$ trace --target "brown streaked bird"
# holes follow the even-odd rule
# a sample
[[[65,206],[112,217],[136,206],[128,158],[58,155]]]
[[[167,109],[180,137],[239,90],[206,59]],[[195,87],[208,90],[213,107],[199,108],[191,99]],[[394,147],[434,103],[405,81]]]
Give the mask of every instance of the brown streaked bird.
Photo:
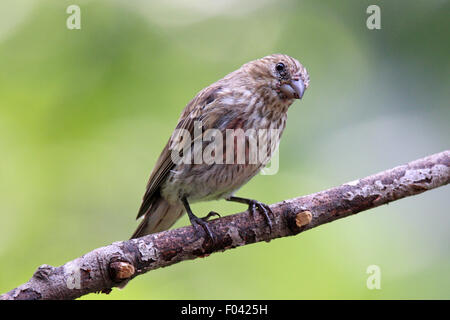
[[[281,54],[273,54],[245,64],[242,67],[202,90],[187,104],[180,117],[176,129],[186,130],[192,138],[180,142],[179,135],[176,130],[163,150],[150,176],[137,218],[144,218],[131,238],[136,238],[149,234],[169,229],[186,211],[194,227],[201,226],[210,239],[215,240],[207,222],[208,218],[218,214],[212,211],[205,218],[198,218],[189,207],[191,202],[222,199],[247,204],[251,213],[257,210],[264,214],[270,227],[269,207],[258,201],[234,196],[235,192],[259,172],[269,161],[273,151],[278,144],[286,123],[288,109],[295,99],[301,99],[309,83],[309,76],[305,68],[294,58]],[[175,161],[172,155],[175,150],[189,150],[188,154],[194,159],[197,152],[202,152],[208,144],[202,141],[202,150],[193,149],[194,140],[203,138],[207,129],[216,129],[225,137],[228,129],[257,130],[277,129],[279,133],[269,143],[271,148],[264,159],[255,163],[249,161],[248,140],[245,141],[245,162],[203,163],[188,163]],[[227,150],[233,150],[236,157],[235,142],[234,137],[231,145],[227,141],[223,147],[223,155],[227,154]],[[201,122],[202,127],[200,131],[194,129],[195,123]]]

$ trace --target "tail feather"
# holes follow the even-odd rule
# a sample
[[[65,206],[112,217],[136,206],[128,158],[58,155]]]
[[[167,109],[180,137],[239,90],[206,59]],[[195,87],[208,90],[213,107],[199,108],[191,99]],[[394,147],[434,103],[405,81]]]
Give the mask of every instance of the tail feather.
[[[166,200],[161,197],[155,199],[145,214],[141,222],[136,230],[131,237],[131,239],[141,237],[145,235],[162,231],[169,229],[184,213],[184,207],[181,205],[173,205],[169,204]]]

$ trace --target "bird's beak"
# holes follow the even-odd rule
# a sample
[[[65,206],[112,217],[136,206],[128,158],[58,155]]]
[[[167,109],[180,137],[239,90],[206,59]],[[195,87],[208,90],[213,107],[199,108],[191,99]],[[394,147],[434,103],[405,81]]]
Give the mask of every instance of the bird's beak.
[[[297,99],[301,99],[303,95],[305,90],[305,86],[303,81],[300,79],[292,79],[290,82],[281,86],[280,89],[287,97],[291,99],[293,98]]]

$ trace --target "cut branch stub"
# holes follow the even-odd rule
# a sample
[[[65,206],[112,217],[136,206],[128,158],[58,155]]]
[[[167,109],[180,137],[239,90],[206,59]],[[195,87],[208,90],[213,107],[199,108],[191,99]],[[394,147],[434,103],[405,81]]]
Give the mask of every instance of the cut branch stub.
[[[109,272],[112,280],[118,282],[120,282],[131,277],[135,274],[135,267],[131,264],[127,262],[121,261],[114,261],[116,262],[111,262],[109,266]]]
[[[303,211],[296,214],[296,224],[299,228],[309,224],[312,220],[312,213],[309,211]]]

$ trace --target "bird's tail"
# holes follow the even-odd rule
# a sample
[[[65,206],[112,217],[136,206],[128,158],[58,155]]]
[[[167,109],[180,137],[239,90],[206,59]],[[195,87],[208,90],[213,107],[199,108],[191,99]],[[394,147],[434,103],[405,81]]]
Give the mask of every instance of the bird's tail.
[[[173,205],[169,204],[166,200],[159,196],[150,206],[138,227],[131,237],[131,239],[141,237],[145,235],[162,231],[169,229],[184,213],[184,207],[181,205]]]

